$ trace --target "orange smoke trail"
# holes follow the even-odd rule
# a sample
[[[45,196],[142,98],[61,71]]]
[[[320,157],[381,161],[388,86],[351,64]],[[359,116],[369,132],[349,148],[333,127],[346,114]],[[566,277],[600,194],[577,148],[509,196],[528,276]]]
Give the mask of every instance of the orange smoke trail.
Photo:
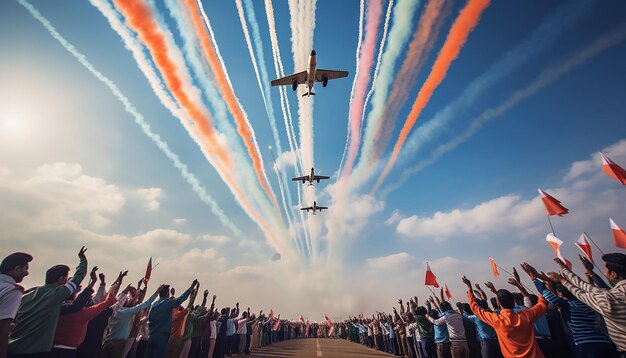
[[[393,129],[394,119],[397,115],[399,110],[408,98],[409,90],[425,63],[424,58],[430,51],[439,35],[439,32],[444,21],[450,12],[451,8],[451,3],[444,0],[430,0],[421,16],[417,27],[408,48],[406,58],[396,76],[394,81],[394,85],[385,105],[384,111],[379,121],[375,132],[374,141],[374,152],[372,156],[372,161],[377,160],[384,150]]]
[[[186,13],[191,21],[197,37],[204,52],[205,58],[211,67],[212,71],[215,76],[215,81],[227,105],[235,120],[237,130],[242,138],[250,156],[258,179],[262,187],[272,202],[276,210],[280,212],[277,201],[266,180],[263,174],[262,164],[261,159],[254,142],[252,131],[239,105],[238,101],[222,67],[214,49],[211,38],[203,21],[195,0],[184,0],[186,7]]]
[[[451,64],[458,56],[470,33],[478,23],[483,12],[490,5],[490,0],[469,0],[467,4],[462,10],[452,26],[438,56],[433,65],[430,73],[419,92],[395,145],[390,159],[376,183],[373,189],[373,193],[378,189],[394,164],[397,159],[399,152],[406,140],[411,130],[417,121],[419,115],[428,102],[434,91],[444,79]]]
[[[241,189],[237,185],[229,170],[232,170],[232,161],[226,149],[220,145],[208,114],[203,114],[201,110],[189,97],[183,88],[183,84],[176,70],[176,64],[169,58],[167,45],[163,35],[153,17],[150,9],[142,0],[114,0],[114,4],[126,19],[128,24],[139,36],[148,49],[156,65],[163,76],[167,86],[177,100],[186,111],[202,135],[199,143],[203,151],[209,156],[217,155],[215,166],[224,181],[238,199],[244,210],[261,228],[275,247],[284,252],[284,247],[280,242],[271,228],[254,209]]]

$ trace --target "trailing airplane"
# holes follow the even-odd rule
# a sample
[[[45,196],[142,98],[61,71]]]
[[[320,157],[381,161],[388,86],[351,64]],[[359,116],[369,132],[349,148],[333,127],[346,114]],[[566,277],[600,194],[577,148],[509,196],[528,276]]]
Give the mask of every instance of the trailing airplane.
[[[316,66],[316,54],[315,50],[312,50],[310,55],[308,69],[304,71],[271,81],[271,85],[274,86],[291,85],[293,90],[296,91],[299,84],[307,84],[308,91],[301,96],[316,95],[312,90],[315,82],[321,82],[324,88],[327,86],[328,80],[347,77],[349,72],[345,71],[317,69]]]
[[[314,168],[311,168],[311,171],[309,175],[300,177],[292,178],[292,181],[300,181],[304,184],[308,181],[310,186],[314,184],[312,183],[316,180],[319,184],[320,180],[327,179],[331,178],[327,176],[323,176],[315,175],[314,170]]]
[[[325,209],[328,209],[328,207],[317,206],[317,204],[315,200],[313,206],[302,208],[299,210],[306,210],[307,212],[312,211],[312,215],[316,215],[316,211],[320,211],[320,212]]]

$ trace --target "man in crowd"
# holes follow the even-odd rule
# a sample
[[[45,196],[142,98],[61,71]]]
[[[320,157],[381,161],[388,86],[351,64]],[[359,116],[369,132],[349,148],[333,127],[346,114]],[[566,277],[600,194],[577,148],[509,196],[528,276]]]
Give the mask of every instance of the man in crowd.
[[[8,349],[10,357],[31,356],[43,355],[52,350],[55,331],[61,307],[64,301],[74,293],[86,275],[87,265],[87,259],[85,255],[86,248],[82,247],[78,254],[80,261],[73,278],[68,280],[70,268],[65,265],[55,265],[46,272],[46,284],[32,289],[25,293],[16,317],[16,325],[10,336]]]
[[[17,252],[6,256],[0,265],[0,358],[6,357],[7,353],[8,338],[11,326],[19,308],[24,290],[19,284],[29,273],[29,263],[34,258],[27,253]]]

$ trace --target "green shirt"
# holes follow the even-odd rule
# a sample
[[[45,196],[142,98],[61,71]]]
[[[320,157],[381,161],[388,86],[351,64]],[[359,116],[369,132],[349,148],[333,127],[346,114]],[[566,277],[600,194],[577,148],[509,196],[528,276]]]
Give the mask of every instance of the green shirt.
[[[182,337],[182,341],[191,339],[193,335],[194,329],[196,328],[196,324],[194,324],[194,323],[200,315],[202,313],[198,310],[193,310],[188,316],[185,323],[185,327],[184,332]],[[201,327],[200,329],[200,334],[201,332]]]
[[[195,310],[189,315],[188,320],[192,319],[192,338],[202,337],[203,330],[204,318],[202,318],[203,310],[201,309],[197,309],[199,310]]]
[[[86,275],[87,261],[85,257],[81,257],[80,262],[72,279],[62,286],[57,286],[49,284],[31,289],[24,294],[19,310],[15,319],[16,325],[10,336],[8,350],[11,354],[28,354],[44,352],[48,352],[52,350],[54,337],[61,306],[66,299],[74,293]]]

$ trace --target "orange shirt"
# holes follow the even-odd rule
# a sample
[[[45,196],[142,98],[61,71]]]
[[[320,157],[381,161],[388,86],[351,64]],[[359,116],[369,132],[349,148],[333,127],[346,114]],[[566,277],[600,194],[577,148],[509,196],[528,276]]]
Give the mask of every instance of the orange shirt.
[[[521,357],[534,358],[544,358],[543,354],[536,343],[533,324],[535,320],[542,316],[547,311],[547,305],[545,299],[539,295],[539,302],[533,307],[516,313],[511,309],[503,309],[499,314],[487,311],[479,307],[471,291],[468,291],[468,297],[472,311],[481,320],[494,328],[498,337],[501,350],[505,358]]]
[[[182,337],[183,333],[183,330],[185,323],[188,312],[189,314],[189,309],[178,310],[178,307],[173,309],[172,314],[172,322],[171,337]]]

